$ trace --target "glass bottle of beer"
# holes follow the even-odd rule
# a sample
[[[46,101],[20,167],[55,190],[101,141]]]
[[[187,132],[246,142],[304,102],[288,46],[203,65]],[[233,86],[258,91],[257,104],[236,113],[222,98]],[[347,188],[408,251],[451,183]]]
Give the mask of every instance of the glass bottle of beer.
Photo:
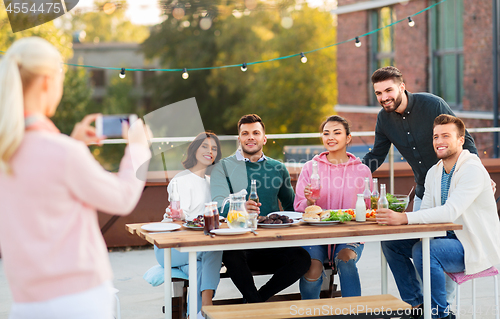
[[[389,208],[389,203],[386,196],[386,186],[385,184],[381,184],[380,187],[380,197],[378,201],[378,209],[381,208]]]
[[[251,188],[249,196],[249,200],[253,200],[254,202],[259,203],[259,199],[256,188],[256,180],[252,179],[251,182]]]

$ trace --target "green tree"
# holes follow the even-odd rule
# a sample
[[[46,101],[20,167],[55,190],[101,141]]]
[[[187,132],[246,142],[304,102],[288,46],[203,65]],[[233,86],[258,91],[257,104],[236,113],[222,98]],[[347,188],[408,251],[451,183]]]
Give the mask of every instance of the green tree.
[[[70,134],[75,124],[83,118],[88,113],[87,108],[91,97],[92,91],[89,84],[89,80],[84,69],[75,69],[69,68],[66,73],[64,81],[64,89],[63,96],[53,119],[56,126],[65,134]],[[3,34],[0,38],[0,50],[5,51],[9,48],[12,43],[19,39],[27,37],[35,36],[43,38],[48,41],[56,47],[62,55],[64,60],[71,58],[73,54],[71,36],[59,29],[55,27],[52,21],[30,29],[19,32],[13,33],[12,32],[3,3],[0,3],[0,34]]]
[[[316,132],[319,124],[326,115],[333,113],[337,95],[336,86],[335,47],[307,54],[308,62],[304,64],[300,62],[300,57],[253,65],[249,65],[247,72],[242,72],[239,67],[197,71],[191,71],[189,80],[182,80],[180,72],[164,72],[149,83],[158,107],[192,97],[196,98],[205,127],[219,134],[235,134],[237,119],[247,113],[257,113],[263,117],[268,133]],[[219,5],[210,30],[201,30],[198,26],[201,16],[196,14],[200,11],[210,11],[205,7],[191,8],[181,20],[170,18],[151,30],[151,35],[142,45],[147,58],[158,58],[165,68],[190,68],[218,66],[265,60],[311,50],[335,43],[336,37],[331,15],[303,4],[298,10],[292,1],[278,3],[278,8],[272,9],[262,3],[251,13],[238,18],[231,14],[236,5]],[[289,29],[282,28],[281,23],[283,16],[291,16],[294,25]],[[273,155],[281,154],[281,150],[274,150]]]
[[[106,89],[106,95],[104,97],[100,113],[108,114],[131,113],[136,114],[140,117],[143,116],[143,112],[142,108],[138,107],[138,95],[135,93],[131,77],[127,77],[123,79],[116,77],[111,80],[110,85]]]
[[[260,114],[268,124],[270,132],[279,133],[316,132],[320,123],[325,117],[333,112],[333,107],[336,103],[337,94],[336,87],[335,48],[330,48],[311,53],[307,55],[308,60],[306,64],[300,62],[300,56],[274,62],[262,64],[255,67],[250,67],[247,72],[252,72],[255,78],[243,100],[239,109],[232,108],[227,112],[231,115],[226,118],[234,124],[242,114],[253,112]],[[268,40],[262,55],[263,59],[289,55],[302,51],[307,51],[325,46],[334,43],[336,38],[331,16],[328,12],[321,12],[317,9],[312,9],[304,5],[300,11],[295,11],[292,15],[294,23],[293,28],[289,29],[276,27],[280,23],[278,14],[273,17],[273,28],[274,38]]]
[[[48,22],[36,27],[14,33],[12,32],[3,1],[0,5],[0,51],[6,51],[14,41],[26,37],[35,36],[43,38],[55,46],[63,56],[64,60],[71,58],[73,54],[72,45],[72,40],[70,36],[61,30],[55,27],[53,21]]]
[[[89,80],[87,72],[82,68],[69,68],[65,75],[63,96],[56,112],[52,119],[55,125],[60,129],[62,133],[70,135],[76,123],[82,120],[84,116],[89,113],[89,107],[91,99],[92,91],[91,87],[89,85]]]

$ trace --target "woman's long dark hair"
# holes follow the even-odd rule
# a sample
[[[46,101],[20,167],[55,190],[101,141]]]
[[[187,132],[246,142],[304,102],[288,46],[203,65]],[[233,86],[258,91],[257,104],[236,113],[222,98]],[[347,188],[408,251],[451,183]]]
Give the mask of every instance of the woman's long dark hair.
[[[193,167],[197,164],[196,153],[198,149],[206,138],[211,138],[216,142],[217,148],[217,154],[213,163],[207,168],[207,172],[214,165],[219,162],[222,157],[221,148],[220,142],[218,138],[215,133],[209,132],[203,132],[198,134],[194,140],[189,145],[187,150],[186,159],[182,163],[185,169],[189,169]]]

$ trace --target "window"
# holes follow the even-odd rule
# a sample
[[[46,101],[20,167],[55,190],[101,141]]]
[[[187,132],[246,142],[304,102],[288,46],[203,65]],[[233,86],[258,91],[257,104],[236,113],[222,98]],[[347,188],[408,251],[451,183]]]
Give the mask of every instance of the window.
[[[96,87],[104,87],[105,85],[105,74],[104,70],[100,69],[93,69],[91,72],[91,81],[93,86]]]
[[[141,73],[143,77],[142,84],[143,88],[147,90],[150,89],[154,82],[154,80],[156,76],[156,72],[154,71],[145,71]]]
[[[435,94],[441,97],[454,109],[460,109],[462,105],[463,89],[463,71],[464,67],[463,52],[463,0],[458,0],[454,1],[446,1],[437,6],[431,12],[432,78],[432,89]]]
[[[373,72],[382,67],[394,65],[394,28],[391,27],[385,28],[373,34],[371,37],[370,71],[369,78]],[[397,20],[392,7],[384,7],[372,12],[371,19],[371,30],[374,30],[390,24]],[[378,104],[376,98],[372,93],[370,103],[377,106]],[[370,81],[370,90],[372,85]]]

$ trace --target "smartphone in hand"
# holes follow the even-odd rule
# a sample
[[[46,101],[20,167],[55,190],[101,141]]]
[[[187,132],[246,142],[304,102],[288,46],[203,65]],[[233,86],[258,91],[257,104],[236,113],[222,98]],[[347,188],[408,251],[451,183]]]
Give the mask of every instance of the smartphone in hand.
[[[121,114],[119,115],[101,115],[97,117],[95,122],[96,130],[96,135],[99,137],[104,136],[107,138],[122,138],[122,124],[125,120],[129,125],[133,123],[138,117],[134,114]]]

